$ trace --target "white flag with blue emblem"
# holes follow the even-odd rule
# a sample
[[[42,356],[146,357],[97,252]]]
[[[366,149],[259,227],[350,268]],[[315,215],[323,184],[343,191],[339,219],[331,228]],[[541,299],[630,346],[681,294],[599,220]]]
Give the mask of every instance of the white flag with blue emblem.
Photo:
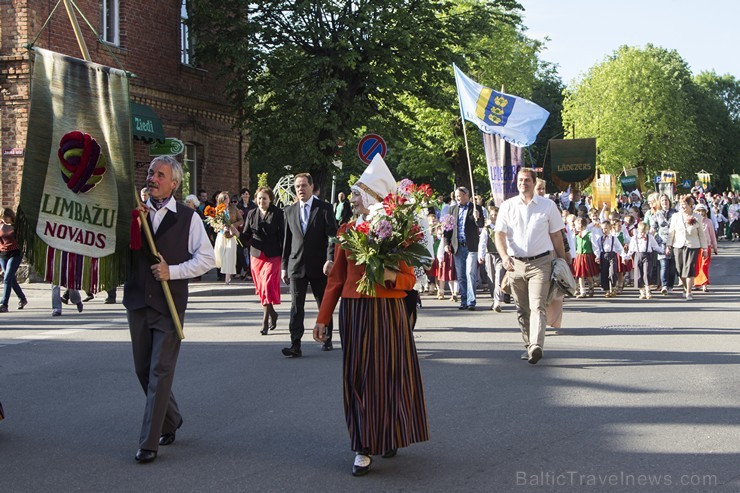
[[[482,132],[501,136],[504,140],[519,147],[525,147],[532,144],[548,118],[549,112],[531,101],[511,95],[496,91],[481,85],[466,76],[457,66],[453,64],[461,113],[465,119],[476,124]]]

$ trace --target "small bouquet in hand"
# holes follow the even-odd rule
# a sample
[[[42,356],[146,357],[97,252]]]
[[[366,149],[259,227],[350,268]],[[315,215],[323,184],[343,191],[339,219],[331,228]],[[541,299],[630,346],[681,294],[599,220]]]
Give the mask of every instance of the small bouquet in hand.
[[[234,233],[229,216],[227,205],[222,203],[217,205],[215,208],[211,206],[206,206],[203,213],[205,222],[216,232],[223,232],[226,238],[230,238],[234,236]],[[241,246],[241,243],[237,237],[237,241]]]
[[[423,202],[431,197],[433,192],[429,185],[415,185],[408,179],[402,181],[397,192],[388,194],[383,201],[370,207],[370,213],[364,222],[352,226],[340,232],[336,240],[347,253],[348,258],[357,264],[365,266],[365,271],[357,286],[357,291],[368,296],[376,296],[376,285],[384,285],[384,269],[398,270],[401,261],[412,267],[428,267],[432,261],[428,248],[423,244],[424,232],[418,222],[417,215],[421,210]]]

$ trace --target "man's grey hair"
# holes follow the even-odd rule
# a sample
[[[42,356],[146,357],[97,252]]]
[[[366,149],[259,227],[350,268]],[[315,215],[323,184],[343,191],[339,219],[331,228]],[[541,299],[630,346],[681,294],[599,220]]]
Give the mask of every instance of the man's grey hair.
[[[459,191],[465,194],[469,197],[470,197],[470,193],[468,189],[464,186],[458,186],[455,190],[455,192]]]
[[[182,183],[183,175],[183,169],[181,165],[174,157],[165,155],[155,157],[151,162],[149,168],[150,169],[157,163],[162,163],[166,164],[171,167],[173,180],[176,182],[175,190],[177,190]]]

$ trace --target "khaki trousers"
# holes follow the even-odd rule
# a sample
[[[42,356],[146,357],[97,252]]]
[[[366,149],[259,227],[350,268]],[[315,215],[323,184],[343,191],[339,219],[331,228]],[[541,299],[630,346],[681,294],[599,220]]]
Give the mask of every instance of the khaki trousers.
[[[509,282],[517,307],[517,315],[525,347],[535,344],[544,347],[545,334],[547,319],[547,298],[551,283],[552,263],[552,255],[547,255],[538,259],[526,262],[514,259],[514,271],[509,272]]]

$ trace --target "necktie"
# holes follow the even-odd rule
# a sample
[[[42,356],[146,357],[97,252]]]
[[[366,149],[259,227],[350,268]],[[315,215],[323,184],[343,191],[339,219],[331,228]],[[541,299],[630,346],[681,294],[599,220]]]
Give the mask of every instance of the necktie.
[[[305,203],[307,204],[303,204],[301,211],[301,215],[302,229],[303,233],[305,234],[307,227],[308,220],[309,216],[309,207],[308,209],[309,204]]]

